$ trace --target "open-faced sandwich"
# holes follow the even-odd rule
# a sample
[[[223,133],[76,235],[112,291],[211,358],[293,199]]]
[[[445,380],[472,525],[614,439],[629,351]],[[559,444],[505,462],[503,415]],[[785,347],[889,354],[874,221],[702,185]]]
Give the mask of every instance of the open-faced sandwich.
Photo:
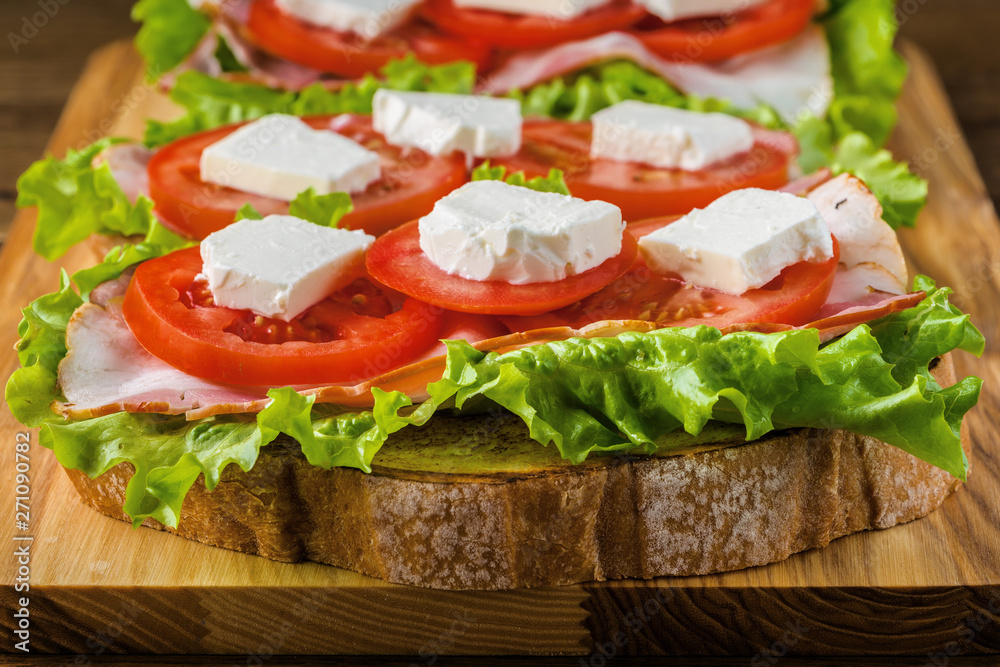
[[[141,0],[139,50],[185,114],[173,122],[149,122],[144,143],[112,139],[33,165],[19,181],[19,204],[40,209],[34,248],[50,260],[97,232],[124,243],[23,310],[18,369],[6,385],[8,406],[53,451],[86,501],[111,516],[286,562],[310,558],[401,583],[447,588],[510,588],[618,578],[709,573],[770,563],[846,534],[912,520],[934,510],[968,473],[960,421],[978,400],[979,379],[953,377],[951,351],[982,352],[983,337],[928,278],[910,278],[893,228],[915,222],[927,185],[880,148],[891,130],[905,66],[891,48],[895,27],[890,0],[573,0],[440,0],[377,2],[346,0]]]
[[[910,520],[933,510],[969,469],[960,436],[961,419],[979,397],[976,377],[954,382],[947,355],[957,349],[981,353],[983,337],[928,279],[918,278],[911,293],[900,249],[876,199],[859,180],[843,174],[801,194],[755,189],[738,189],[687,215],[624,223],[617,206],[561,195],[558,179],[523,185],[476,179],[439,200],[428,214],[379,237],[333,227],[322,195],[295,216],[241,213],[242,220],[209,235],[196,247],[156,226],[145,243],[122,248],[25,309],[18,350],[22,366],[7,383],[7,402],[19,420],[37,428],[88,502],[115,517],[174,530],[193,539],[285,560],[313,559],[398,582],[446,588],[511,588],[613,578],[705,573],[768,563],[848,533]]]

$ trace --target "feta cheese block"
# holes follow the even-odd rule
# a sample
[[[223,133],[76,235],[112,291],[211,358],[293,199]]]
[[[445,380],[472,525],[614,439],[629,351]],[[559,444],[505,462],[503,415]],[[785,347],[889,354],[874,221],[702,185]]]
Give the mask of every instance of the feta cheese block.
[[[421,0],[277,0],[277,4],[287,12],[306,22],[338,31],[355,33],[367,39],[373,39],[396,28],[408,19]]]
[[[513,14],[542,15],[564,20],[573,19],[593,9],[609,4],[611,0],[454,0],[455,6],[460,8],[489,10]]]
[[[662,168],[696,171],[736,155],[749,151],[755,145],[752,127],[743,120],[718,113],[700,113],[637,101],[624,101],[593,114],[592,119],[593,126],[591,157],[618,161],[642,163]]]
[[[272,114],[250,123],[205,148],[200,159],[200,173],[203,181],[233,188],[246,192],[290,201],[311,186],[319,194],[338,192],[358,193],[382,176],[378,154],[331,130],[316,130],[294,115]]]
[[[679,220],[639,239],[639,248],[651,270],[662,273],[677,273],[688,283],[736,295],[764,286],[780,274],[784,268],[803,261],[819,262],[829,260],[834,254],[830,231],[815,205],[808,200],[790,194],[758,189],[743,189],[726,194],[703,209],[696,209]]]
[[[730,15],[761,4],[768,0],[635,0],[637,4],[646,8],[650,13],[655,15],[667,22],[690,18]]]
[[[288,215],[270,215],[261,220],[244,219],[208,236],[200,245],[203,264],[202,275],[206,278],[216,305],[237,309],[248,309],[259,315],[289,321],[332,293],[344,287],[357,278],[363,267],[365,252],[375,238],[363,232],[324,227]]]
[[[524,284],[556,281],[598,266],[621,252],[624,225],[619,207],[600,201],[587,201],[560,194],[539,192],[497,181],[477,181],[466,184],[437,202],[432,212],[419,220],[420,246],[431,262],[447,273],[478,281],[503,281],[513,284]]]
[[[522,122],[520,102],[516,100],[469,95],[394,91],[380,88],[375,94],[373,104],[373,128],[385,136],[388,142],[398,146],[417,147],[434,156],[457,150],[473,157],[498,157],[512,155],[520,149]]]

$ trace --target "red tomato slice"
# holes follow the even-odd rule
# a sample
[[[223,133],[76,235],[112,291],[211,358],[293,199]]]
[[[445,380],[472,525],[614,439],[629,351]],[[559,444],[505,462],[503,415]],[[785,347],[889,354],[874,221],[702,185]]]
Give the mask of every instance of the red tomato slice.
[[[536,317],[503,318],[504,323],[514,331],[523,331],[554,326],[570,326],[576,329],[601,320],[640,320],[654,322],[665,327],[707,325],[722,329],[742,323],[777,323],[799,325],[809,322],[821,309],[830,293],[839,260],[839,246],[834,238],[834,257],[823,263],[802,262],[787,268],[776,278],[765,286],[737,296],[685,283],[678,275],[652,273],[640,255],[632,268],[620,278],[597,293],[562,309]],[[641,237],[677,219],[670,217],[629,226],[629,232]]]
[[[437,342],[441,316],[441,309],[407,298],[398,309],[393,302],[399,298],[364,278],[315,305],[289,323],[256,316],[250,311],[213,306],[206,283],[195,280],[203,265],[198,247],[193,247],[142,263],[136,270],[123,302],[123,316],[137,339],[152,355],[191,375],[225,383],[271,386],[356,382],[404,365]]]
[[[696,18],[669,23],[652,16],[637,27],[636,33],[647,47],[661,56],[672,60],[692,62],[718,62],[740,54],[787,42],[802,32],[808,26],[817,8],[817,0],[770,0],[765,3],[727,16]]]
[[[354,209],[342,219],[340,226],[350,229],[360,229],[377,236],[402,223],[430,212],[435,202],[468,180],[464,157],[458,154],[433,157],[417,149],[392,146],[378,133],[372,129],[370,116],[342,116],[337,119],[337,132],[378,153],[381,159],[382,178],[371,184],[365,192],[352,195]],[[288,213],[288,202],[204,182],[200,176],[200,157],[204,148],[226,136],[243,124],[236,124],[199,133],[180,139],[158,150],[148,164],[150,194],[159,213],[173,230],[189,238],[201,239],[232,223],[236,212],[245,204],[250,203],[263,215]],[[304,120],[314,128],[330,128],[332,116],[316,116]]]
[[[702,207],[733,190],[751,187],[775,189],[788,183],[788,169],[797,150],[797,143],[788,134],[755,129],[756,143],[750,151],[696,172],[658,168],[647,165],[590,157],[592,126],[589,122],[569,122],[547,120],[524,122],[521,150],[513,156],[489,160],[491,164],[503,166],[513,172],[524,171],[527,177],[546,176],[552,167],[563,170],[567,187],[574,196],[589,200],[603,200],[619,206],[626,220],[638,220],[660,216],[686,213],[695,208]]]
[[[629,269],[637,253],[636,240],[629,234],[624,234],[621,253],[598,266],[560,281],[514,285],[501,281],[476,281],[449,274],[433,264],[420,248],[418,224],[416,220],[381,236],[369,249],[366,258],[369,273],[374,279],[389,287],[424,301],[452,310],[471,313],[531,315],[542,313],[571,304],[613,282]]]
[[[628,0],[616,0],[571,19],[562,20],[545,15],[521,15],[485,10],[456,7],[453,0],[428,0],[421,11],[425,17],[446,32],[468,38],[479,38],[494,46],[515,49],[528,49],[552,46],[566,42],[588,38],[612,30],[619,30],[633,25],[646,15],[645,10]]]
[[[491,55],[489,48],[477,39],[460,39],[439,33],[430,26],[411,21],[386,35],[367,40],[358,34],[338,31],[306,22],[283,10],[275,0],[256,0],[251,4],[247,26],[251,38],[265,51],[290,61],[324,72],[328,72],[347,78],[358,78],[379,69],[392,60],[399,59],[412,52],[424,63],[439,64],[464,60],[474,62],[480,71],[488,65]]]

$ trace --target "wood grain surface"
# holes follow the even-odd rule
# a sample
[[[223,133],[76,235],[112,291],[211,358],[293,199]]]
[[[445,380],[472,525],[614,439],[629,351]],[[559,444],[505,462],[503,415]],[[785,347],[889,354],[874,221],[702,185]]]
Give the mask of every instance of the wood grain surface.
[[[980,406],[968,417],[975,466],[969,483],[928,518],[889,530],[858,534],[769,566],[713,576],[609,583],[493,593],[435,591],[390,585],[342,570],[314,564],[287,565],[209,547],[151,530],[135,530],[82,506],[51,454],[36,445],[31,448],[31,530],[15,534],[33,536],[30,566],[31,642],[35,651],[77,653],[87,660],[104,653],[237,654],[242,664],[288,653],[392,654],[416,656],[410,663],[431,664],[439,657],[472,654],[578,655],[587,664],[603,664],[609,655],[740,655],[766,663],[784,653],[799,656],[932,656],[948,662],[959,656],[1000,654],[1000,470],[997,442],[1000,368],[996,355],[1000,257],[1000,226],[942,90],[926,57],[912,47],[905,47],[914,72],[903,99],[901,125],[893,144],[899,155],[925,155],[922,168],[931,180],[932,200],[917,229],[901,235],[914,267],[954,286],[990,340],[991,351],[981,360],[958,354],[959,374],[977,373],[987,381]],[[109,117],[115,132],[137,133],[143,116],[169,114],[169,107],[142,83],[139,65],[128,44],[115,44],[94,55],[49,145],[56,155],[85,139]],[[0,258],[0,303],[19,306],[55,287],[59,268],[93,263],[93,254],[83,248],[50,265],[28,252],[32,214],[20,215]],[[0,559],[3,608],[14,609],[17,562],[7,555]],[[17,317],[10,307],[0,314],[0,350],[12,349]],[[5,407],[0,417],[0,439],[11,444],[23,430]],[[0,539],[12,545],[13,510],[0,518]],[[3,458],[0,479],[11,488],[13,457]],[[0,362],[0,376],[8,376],[16,361],[7,351]],[[15,619],[7,612],[1,624],[12,638]],[[935,155],[923,153],[943,136]],[[134,106],[115,104],[134,95]]]

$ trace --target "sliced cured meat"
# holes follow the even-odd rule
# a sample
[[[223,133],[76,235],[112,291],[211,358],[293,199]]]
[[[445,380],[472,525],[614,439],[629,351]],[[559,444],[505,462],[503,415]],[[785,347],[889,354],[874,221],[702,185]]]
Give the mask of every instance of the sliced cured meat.
[[[865,263],[883,267],[891,278],[895,279],[895,284],[886,286],[885,281],[879,281],[880,289],[900,295],[906,291],[907,271],[905,260],[895,231],[882,220],[882,205],[862,181],[848,174],[842,174],[810,192],[807,196],[817,207],[832,232],[841,244],[841,262],[848,270]]]
[[[110,146],[100,153],[94,160],[95,166],[106,163],[115,180],[131,203],[135,204],[140,195],[149,197],[149,181],[147,171],[147,165],[154,152],[139,143],[122,143]]]
[[[250,388],[236,388],[199,379],[177,370],[146,352],[131,333],[121,315],[120,300],[114,299],[104,308],[88,302],[75,312],[67,328],[67,355],[59,365],[59,385],[67,401],[53,406],[57,412],[67,417],[92,417],[119,411],[177,414],[209,404],[243,404],[267,397],[266,390]]]

